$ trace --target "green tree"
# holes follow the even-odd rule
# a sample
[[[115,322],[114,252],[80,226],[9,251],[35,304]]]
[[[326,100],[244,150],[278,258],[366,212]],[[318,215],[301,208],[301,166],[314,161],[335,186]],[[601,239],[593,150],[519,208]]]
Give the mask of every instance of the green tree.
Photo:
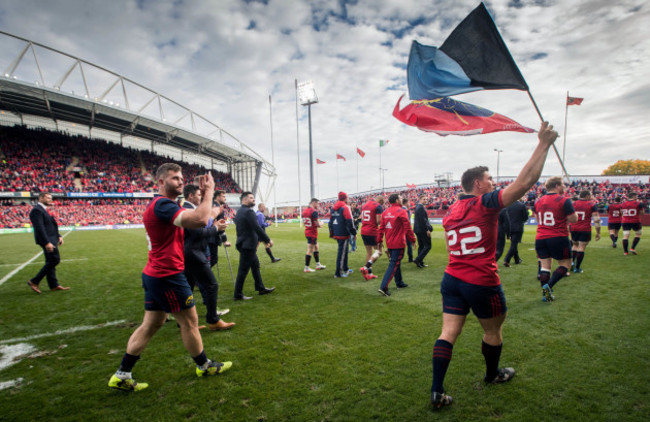
[[[646,175],[650,174],[650,160],[632,159],[634,160],[620,160],[613,164],[603,171],[602,175]]]

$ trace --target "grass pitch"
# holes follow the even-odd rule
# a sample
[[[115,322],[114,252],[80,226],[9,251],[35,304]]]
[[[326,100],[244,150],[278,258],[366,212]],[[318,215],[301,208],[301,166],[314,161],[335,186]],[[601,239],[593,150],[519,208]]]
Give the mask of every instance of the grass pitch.
[[[650,296],[648,286],[650,243],[640,242],[638,256],[623,256],[621,248],[612,249],[607,238],[589,245],[583,266],[585,273],[572,275],[555,286],[556,302],[542,304],[533,248],[534,228],[529,226],[520,249],[524,264],[499,269],[510,310],[504,328],[504,346],[501,363],[516,368],[517,376],[508,384],[486,387],[482,382],[484,363],[480,350],[482,330],[472,314],[455,347],[445,386],[455,404],[434,413],[428,406],[431,377],[431,351],[441,325],[440,281],[447,261],[441,227],[436,225],[426,270],[403,262],[403,277],[410,287],[397,291],[391,282],[392,297],[386,299],[377,292],[379,281],[365,282],[357,271],[366,256],[362,250],[350,254],[350,265],[356,272],[346,279],[333,279],[336,244],[321,232],[321,261],[329,268],[308,275],[302,272],[306,242],[299,226],[287,224],[267,229],[275,243],[274,252],[283,261],[272,265],[262,249],[259,253],[265,285],[278,288],[272,295],[254,296],[252,277],[247,280],[244,293],[255,298],[244,302],[233,302],[233,285],[224,252],[220,248],[220,308],[232,309],[223,319],[238,323],[230,332],[203,333],[206,352],[213,359],[234,361],[232,370],[221,376],[199,380],[194,374],[194,364],[182,346],[176,324],[167,323],[154,338],[133,371],[135,379],[151,384],[147,390],[131,394],[109,389],[106,382],[120,362],[128,338],[143,316],[143,299],[140,275],[147,256],[144,230],[74,232],[66,237],[58,273],[61,283],[72,288],[69,292],[32,293],[24,282],[42,266],[42,256],[0,285],[0,386],[17,385],[0,390],[0,421],[64,420],[69,421],[109,420],[348,421],[384,420],[389,421],[529,421],[649,421],[650,363]],[[30,234],[0,236],[0,280],[39,251]],[[388,263],[384,255],[373,269],[381,276]],[[238,254],[231,248],[230,258],[236,275]],[[33,346],[27,356],[16,356],[25,345]],[[197,292],[199,316],[205,314]]]

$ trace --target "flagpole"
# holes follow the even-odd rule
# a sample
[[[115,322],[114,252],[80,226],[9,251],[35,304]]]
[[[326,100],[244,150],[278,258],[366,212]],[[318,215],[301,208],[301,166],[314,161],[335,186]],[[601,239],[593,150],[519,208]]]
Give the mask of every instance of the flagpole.
[[[301,188],[300,183],[300,174],[301,176],[300,168],[300,164],[299,141],[299,124],[298,101],[298,88],[297,79],[295,79],[295,92],[296,104],[295,102],[296,108],[296,125],[297,147],[297,155],[298,177],[298,181],[299,215],[300,216],[299,221],[299,226],[302,228],[303,225],[301,216],[302,216]]]
[[[382,145],[381,144],[381,139],[379,142],[379,173],[380,177],[379,186],[381,186],[382,182],[382,169],[381,152]],[[383,192],[382,193],[383,195]]]
[[[567,97],[565,103],[565,120],[564,131],[563,148],[563,152],[562,156],[563,162],[565,159],[566,142],[567,126],[568,106],[569,91],[567,89]]]
[[[552,146],[555,153],[563,171],[564,177],[568,180],[569,180],[569,176],[564,165],[564,163],[558,152],[557,148],[553,142]],[[540,119],[543,123],[545,121],[542,116],[540,111],[530,91],[527,91],[528,95],[531,100]]]
[[[339,158],[338,157],[339,155],[337,151],[336,156],[336,171],[337,189],[337,195],[340,190],[339,185],[339,179],[338,162]]]
[[[359,153],[358,144],[355,144],[356,150],[356,165],[357,187],[356,191],[358,194],[359,190],[359,173],[358,169],[359,159]]]
[[[272,97],[269,93],[269,101],[270,123],[270,135],[272,154],[272,164],[275,172],[274,148],[273,137],[273,129],[272,106]],[[276,195],[276,191],[275,180],[273,183],[273,205],[274,217],[275,227],[278,227]]]

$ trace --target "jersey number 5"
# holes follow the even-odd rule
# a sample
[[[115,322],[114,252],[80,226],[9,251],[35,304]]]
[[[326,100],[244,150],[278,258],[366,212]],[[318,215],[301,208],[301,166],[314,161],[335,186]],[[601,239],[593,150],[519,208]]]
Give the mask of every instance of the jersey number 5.
[[[370,222],[371,218],[371,214],[370,210],[366,210],[362,211],[362,221],[365,222]]]
[[[472,243],[479,243],[482,239],[482,234],[480,228],[476,226],[470,226],[457,230],[451,230],[446,233],[448,238],[448,244],[450,247],[450,254],[457,255],[466,255],[484,253],[486,249],[483,247],[473,248],[469,245]],[[454,245],[458,242],[459,235],[469,234],[468,233],[474,234],[472,236],[460,238],[460,250],[451,250]]]

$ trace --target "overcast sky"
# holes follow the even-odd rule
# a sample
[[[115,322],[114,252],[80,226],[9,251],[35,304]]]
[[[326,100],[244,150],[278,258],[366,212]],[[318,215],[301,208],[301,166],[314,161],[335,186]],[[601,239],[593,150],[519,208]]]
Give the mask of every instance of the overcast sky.
[[[457,24],[480,3],[475,0],[244,1],[90,0],[0,0],[0,27],[3,31],[38,42],[90,61],[151,88],[215,122],[271,162],[269,93],[273,100],[273,134],[279,203],[298,199],[295,81],[313,80],[319,102],[311,107],[314,157],[327,162],[315,167],[316,194],[321,198],[332,197],[338,192],[380,188],[379,139],[391,140],[381,151],[386,186],[432,183],[436,174],[451,172],[456,180],[467,167],[484,164],[496,175],[497,154],[494,149],[501,149],[500,175],[516,175],[534,148],[537,135],[505,132],[467,137],[442,137],[402,124],[390,114],[400,96],[407,92],[406,67],[411,41],[439,47]],[[618,159],[650,159],[650,6],[645,0],[564,0],[560,1],[498,0],[485,2],[545,118],[563,134],[566,94],[585,98],[582,105],[569,107],[565,164],[570,174],[597,175]],[[525,91],[485,91],[455,97],[502,114],[536,130],[540,121]],[[306,203],[310,193],[307,109],[299,106],[299,138],[302,203]],[[543,174],[560,174],[561,170],[554,153],[550,154]],[[367,153],[358,160],[358,180],[356,146]],[[347,157],[345,162],[335,159],[337,153]],[[562,155],[561,138],[556,146]]]

